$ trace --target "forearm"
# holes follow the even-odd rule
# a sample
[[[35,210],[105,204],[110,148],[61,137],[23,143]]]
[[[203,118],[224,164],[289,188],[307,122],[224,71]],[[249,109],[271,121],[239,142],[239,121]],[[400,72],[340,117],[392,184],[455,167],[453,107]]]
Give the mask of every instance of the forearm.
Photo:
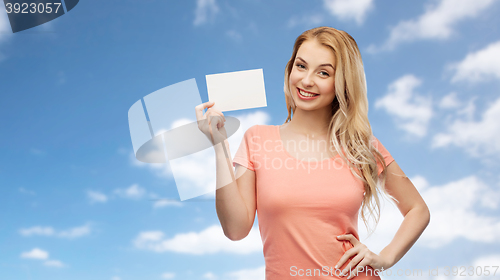
[[[427,207],[425,204],[418,207],[413,208],[406,214],[402,223],[391,242],[381,251],[379,255],[387,260],[389,265],[387,268],[391,267],[399,261],[409,250],[417,240],[427,226],[430,220],[430,215]]]
[[[247,234],[249,228],[253,225],[249,225],[249,213],[242,196],[238,188],[233,169],[231,156],[227,139],[225,142],[226,154],[222,145],[215,145],[216,159],[216,208],[217,214],[225,235],[232,240],[238,240],[244,238]]]

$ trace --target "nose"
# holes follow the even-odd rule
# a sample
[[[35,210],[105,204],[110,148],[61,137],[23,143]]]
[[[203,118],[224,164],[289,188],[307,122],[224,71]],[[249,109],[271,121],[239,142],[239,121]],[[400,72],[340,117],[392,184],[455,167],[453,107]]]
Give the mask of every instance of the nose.
[[[312,77],[310,77],[314,74],[312,73],[306,73],[302,80],[302,85],[305,87],[309,88],[313,86],[314,86],[314,82]]]

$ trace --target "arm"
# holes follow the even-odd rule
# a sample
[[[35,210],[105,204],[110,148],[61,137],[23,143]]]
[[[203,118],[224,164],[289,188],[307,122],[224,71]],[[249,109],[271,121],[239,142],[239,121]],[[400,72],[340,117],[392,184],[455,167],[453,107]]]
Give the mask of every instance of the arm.
[[[388,193],[396,199],[398,208],[404,217],[404,219],[393,239],[378,255],[370,251],[365,245],[360,242],[351,234],[339,236],[338,240],[349,240],[355,247],[346,252],[338,262],[336,267],[342,267],[349,258],[353,257],[352,261],[345,267],[342,274],[346,276],[350,269],[354,273],[357,269],[361,269],[368,265],[377,270],[386,269],[390,268],[404,256],[420,236],[430,221],[430,213],[427,206],[417,190],[395,161],[393,161],[387,168],[387,174],[385,187]],[[354,276],[351,273],[348,279]]]
[[[430,213],[428,208],[424,201],[414,186],[409,179],[404,173],[396,162],[392,162],[387,168],[386,188],[389,194],[399,201],[397,204],[398,208],[404,217],[404,219],[393,239],[379,254],[382,258],[386,259],[388,264],[387,268],[391,267],[401,259],[417,240],[427,226],[430,220]]]
[[[255,190],[255,172],[237,165],[235,178],[233,170],[231,156],[228,143],[226,139],[227,135],[224,126],[225,118],[221,112],[213,108],[214,103],[209,102],[196,106],[196,113],[199,129],[211,140],[215,150],[216,158],[216,211],[225,235],[232,240],[240,240],[247,236],[251,229],[254,222],[256,209]],[[205,114],[202,113],[205,108],[209,108]]]
[[[247,236],[253,225],[256,211],[255,184],[255,172],[237,164],[236,169],[236,176],[237,180],[223,187],[216,190],[216,210],[223,229],[226,236],[233,241],[240,240]],[[220,177],[221,173],[228,169],[226,162],[233,162],[229,159],[226,159],[222,151],[219,151],[216,156],[217,160],[217,181]],[[232,173],[232,168],[230,168]]]

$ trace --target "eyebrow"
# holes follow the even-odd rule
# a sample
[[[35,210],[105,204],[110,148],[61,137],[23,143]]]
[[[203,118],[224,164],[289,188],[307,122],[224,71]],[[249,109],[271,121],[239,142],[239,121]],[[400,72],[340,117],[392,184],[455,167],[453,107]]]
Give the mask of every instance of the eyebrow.
[[[333,69],[336,69],[331,65],[333,64],[327,63],[326,64],[322,64],[318,66],[320,67],[325,66],[329,66]],[[303,59],[300,57],[295,57],[300,60],[304,63],[307,64],[307,62]]]

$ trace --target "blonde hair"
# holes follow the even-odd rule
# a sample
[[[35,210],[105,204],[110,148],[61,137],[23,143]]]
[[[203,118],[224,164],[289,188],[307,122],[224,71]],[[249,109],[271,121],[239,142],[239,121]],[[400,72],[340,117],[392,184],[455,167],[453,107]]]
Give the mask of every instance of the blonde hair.
[[[378,223],[380,215],[380,200],[377,191],[380,187],[386,195],[385,187],[385,181],[386,166],[384,158],[372,143],[372,132],[368,117],[368,104],[366,83],[364,70],[360,52],[354,39],[347,32],[328,27],[318,27],[304,32],[296,39],[291,57],[286,66],[285,73],[284,89],[288,114],[285,124],[291,120],[296,106],[291,96],[289,85],[289,79],[298,50],[303,43],[308,40],[314,40],[331,49],[335,57],[335,98],[332,104],[332,116],[328,130],[328,138],[335,149],[344,159],[348,164],[352,173],[364,182],[365,195],[362,204],[361,216],[369,232],[372,232]],[[368,215],[374,220],[375,226],[371,229],[368,223]],[[377,162],[381,163],[384,168],[379,178]]]

